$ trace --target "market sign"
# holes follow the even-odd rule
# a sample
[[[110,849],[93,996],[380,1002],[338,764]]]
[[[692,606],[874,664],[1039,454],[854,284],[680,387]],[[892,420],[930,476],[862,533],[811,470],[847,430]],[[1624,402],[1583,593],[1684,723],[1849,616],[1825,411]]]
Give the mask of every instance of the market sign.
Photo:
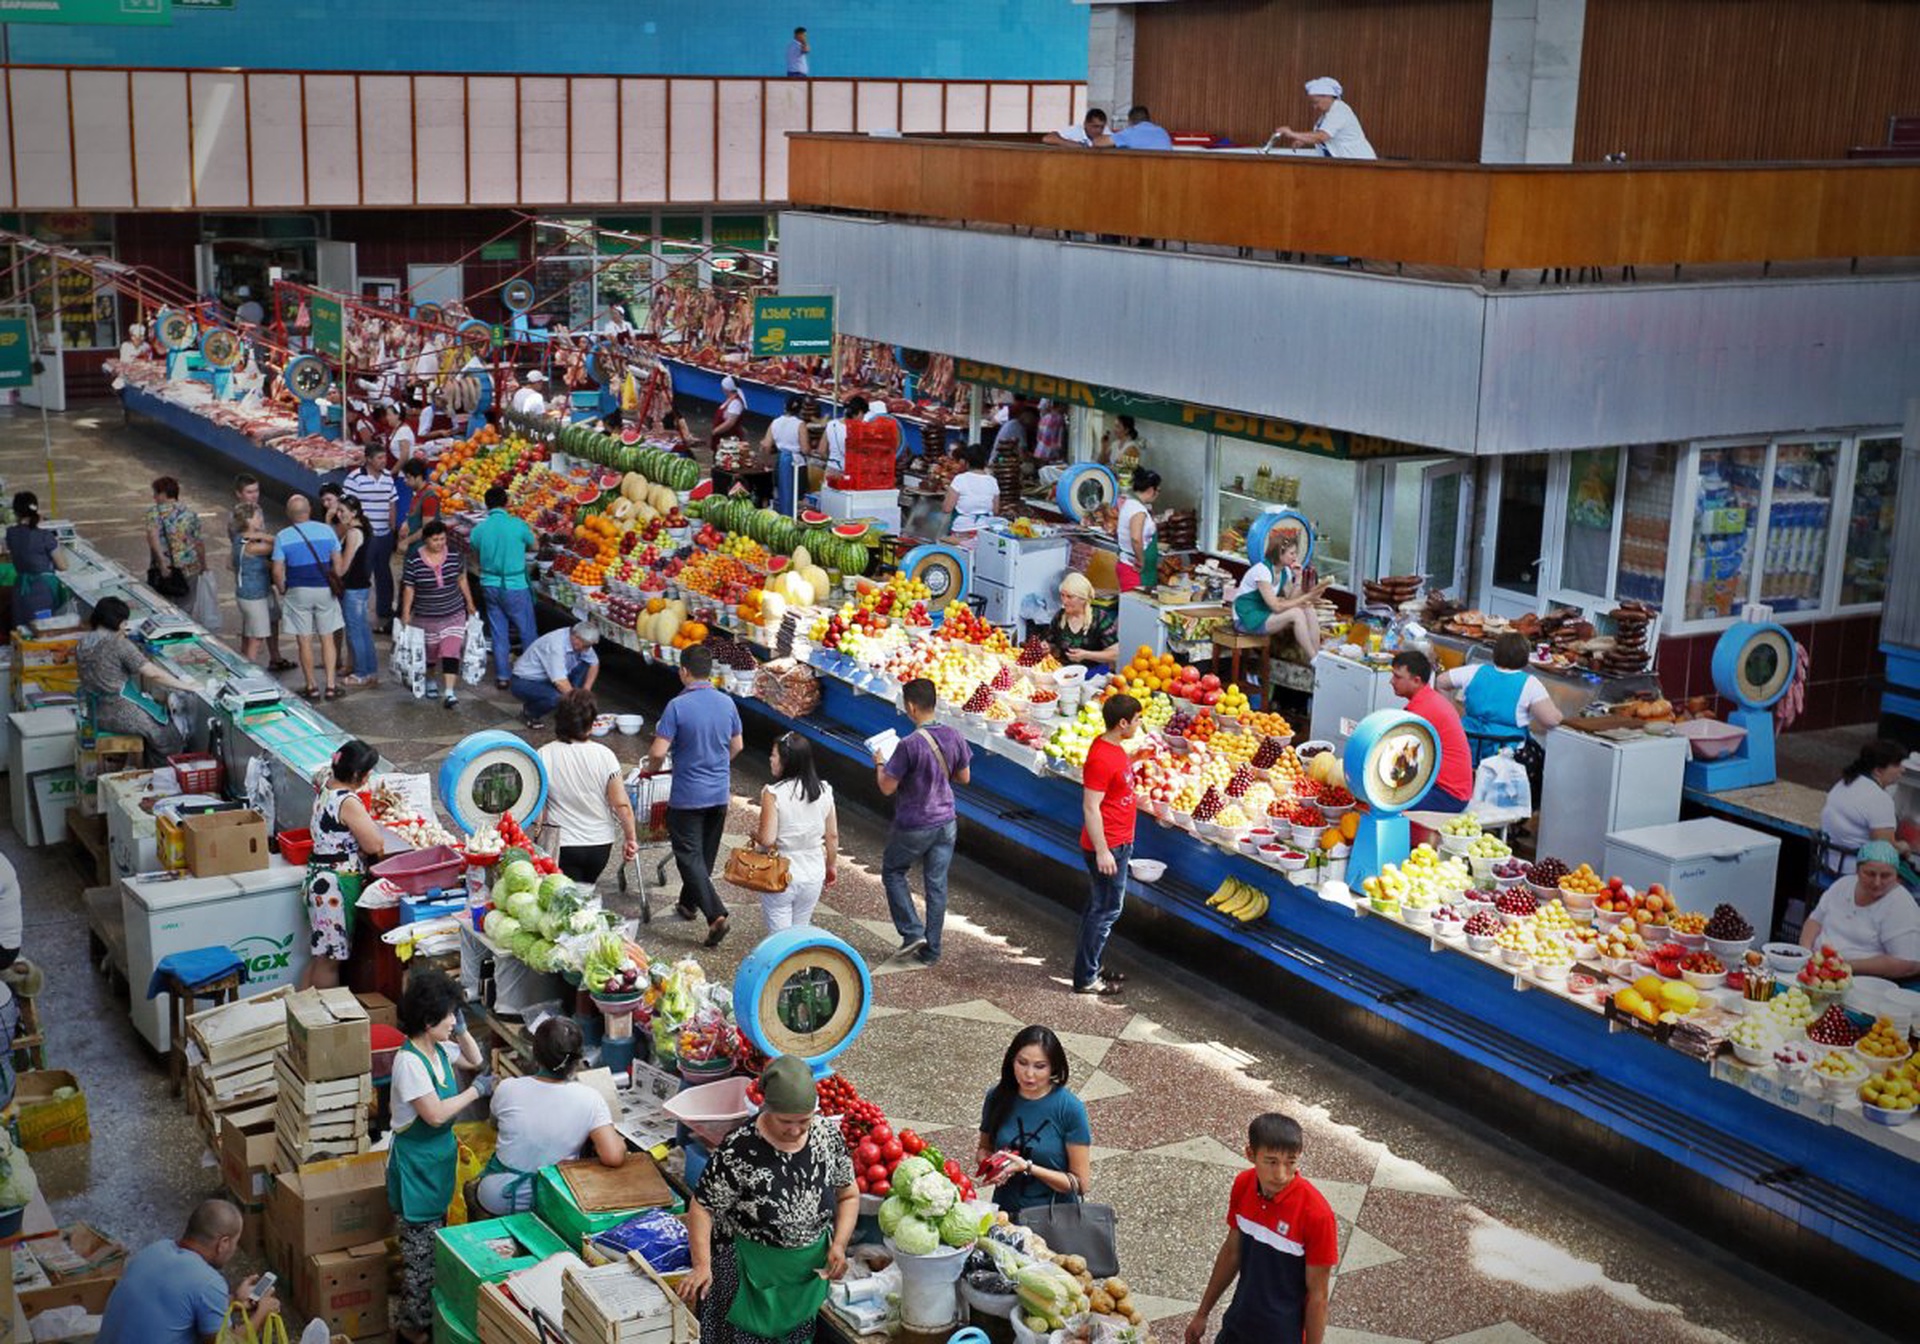
[[[315,351],[339,359],[343,352],[343,306],[340,298],[315,295],[310,302],[311,341]]]
[[[0,318],[0,389],[10,389],[30,386],[33,382],[32,364],[34,356],[31,326],[27,318],[20,317]]]
[[[805,296],[765,295],[754,298],[753,357],[760,358],[796,355],[829,355],[833,349],[835,302],[833,296]]]
[[[178,9],[219,10],[232,11],[235,7],[235,0],[173,0],[174,7]]]
[[[0,24],[23,23],[90,25],[170,25],[172,0],[0,0]]]
[[[1111,414],[1117,414],[1344,460],[1416,455],[1432,450],[1288,420],[1237,413],[989,364],[957,359],[954,373],[959,380],[1068,403]]]

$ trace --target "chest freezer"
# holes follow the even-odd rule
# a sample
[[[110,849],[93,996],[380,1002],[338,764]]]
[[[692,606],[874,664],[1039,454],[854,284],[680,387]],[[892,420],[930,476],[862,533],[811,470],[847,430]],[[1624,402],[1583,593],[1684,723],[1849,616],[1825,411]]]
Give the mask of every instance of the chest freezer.
[[[1689,745],[1677,735],[1616,741],[1561,726],[1548,735],[1541,793],[1537,854],[1559,858],[1572,867],[1604,857],[1608,836],[1617,832],[1677,822]]]
[[[1642,888],[1655,881],[1675,893],[1683,909],[1709,913],[1722,903],[1732,905],[1756,929],[1756,945],[1769,939],[1774,925],[1775,890],[1781,843],[1778,837],[1717,818],[1703,818],[1613,832],[1606,837],[1604,872]]]
[[[1313,659],[1314,684],[1310,720],[1310,739],[1343,745],[1349,735],[1346,725],[1356,724],[1378,709],[1403,708],[1405,703],[1391,688],[1391,674],[1389,669],[1323,651]]]
[[[228,946],[248,964],[248,978],[240,990],[247,998],[299,980],[309,956],[309,932],[303,893],[304,866],[291,865],[276,857],[268,869],[230,876],[174,879],[131,877],[121,879],[121,901],[126,926],[132,1021],[143,1038],[159,1052],[170,1048],[168,1003],[165,997],[146,998],[146,989],[156,964],[171,954],[212,946]]]
[[[7,754],[10,783],[11,818],[14,831],[26,845],[36,847],[64,840],[66,813],[78,794],[75,767],[75,715],[70,708],[50,708],[14,712],[7,716],[9,728]]]

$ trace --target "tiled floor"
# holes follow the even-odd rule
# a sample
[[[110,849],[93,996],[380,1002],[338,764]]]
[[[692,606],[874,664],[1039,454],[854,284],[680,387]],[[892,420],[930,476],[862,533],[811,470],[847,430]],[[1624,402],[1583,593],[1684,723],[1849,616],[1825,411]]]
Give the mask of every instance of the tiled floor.
[[[1687,1230],[1639,1212],[1630,1201],[1487,1137],[1469,1116],[1443,1109],[1319,1040],[1122,939],[1115,958],[1134,986],[1122,1002],[1094,1002],[1066,992],[1073,928],[1067,911],[965,857],[955,866],[946,956],[931,970],[881,962],[896,944],[875,870],[884,822],[852,805],[842,808],[843,868],[816,918],[876,962],[874,1019],[842,1062],[846,1073],[895,1118],[966,1151],[1008,1038],[1029,1021],[1060,1030],[1094,1127],[1094,1194],[1118,1208],[1124,1268],[1161,1341],[1178,1340],[1222,1234],[1224,1201],[1252,1114],[1278,1108],[1299,1117],[1309,1138],[1303,1169],[1325,1191],[1340,1220],[1342,1252],[1328,1338],[1336,1344],[1400,1340],[1519,1344],[1532,1340],[1632,1344],[1672,1340],[1809,1341],[1873,1339],[1804,1296],[1732,1262]],[[136,1244],[174,1233],[192,1200],[217,1188],[192,1124],[99,978],[86,969],[78,881],[57,851],[24,852],[10,832],[0,837],[28,892],[27,952],[49,968],[48,1015],[53,1063],[81,1074],[92,1104],[94,1144],[35,1159],[58,1217],[85,1219]],[[126,564],[144,563],[135,519],[148,475],[171,471],[207,517],[225,492],[226,470],[181,448],[118,430],[118,411],[72,415],[55,424],[62,512]],[[335,715],[405,768],[424,769],[466,732],[512,725],[511,706],[489,688],[472,690],[454,712],[382,688],[349,695]],[[715,976],[730,975],[761,925],[749,906],[718,953],[697,950],[702,929],[666,918],[643,935],[657,955],[697,955]],[[0,465],[14,488],[42,479],[36,423],[0,419]],[[616,660],[602,681],[605,707],[656,714],[665,683]],[[743,798],[764,778],[759,746],[741,757],[733,832],[749,824]],[[624,758],[637,758],[641,739],[613,739]]]

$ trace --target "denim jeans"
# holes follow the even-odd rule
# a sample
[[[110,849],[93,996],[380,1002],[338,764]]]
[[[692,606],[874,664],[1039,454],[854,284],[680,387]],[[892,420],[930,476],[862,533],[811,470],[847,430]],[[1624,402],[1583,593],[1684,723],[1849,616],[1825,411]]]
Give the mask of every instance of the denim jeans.
[[[509,678],[512,659],[512,639],[517,638],[523,650],[538,637],[530,588],[508,589],[483,585],[482,592],[485,600],[488,631],[492,649],[496,680]]]
[[[510,678],[510,692],[522,702],[526,716],[531,719],[543,718],[551,714],[556,707],[561,693],[553,682],[542,678],[531,678],[515,675]],[[579,689],[587,667],[583,660],[577,658],[568,663],[567,683]]]
[[[804,470],[802,457],[782,449],[778,455],[776,470],[773,509],[785,517],[792,517],[796,515],[798,499],[801,492],[798,482],[799,473]]]
[[[370,619],[369,610],[372,589],[345,589],[340,597],[346,634],[355,676],[365,678],[377,675],[377,655]]]
[[[1082,921],[1073,968],[1074,988],[1084,988],[1098,982],[1103,954],[1112,930],[1123,910],[1128,878],[1128,865],[1132,847],[1131,843],[1110,849],[1117,870],[1110,877],[1099,872],[1095,854],[1084,850],[1083,857],[1090,876],[1090,890]]]
[[[394,589],[393,560],[397,538],[397,533],[390,531],[384,534],[373,534],[369,546],[369,566],[372,578],[377,618],[383,624],[391,622],[394,610]]]
[[[916,829],[895,829],[890,833],[883,857],[882,878],[893,924],[903,940],[926,938],[928,956],[938,957],[948,895],[947,883],[957,835],[957,819],[938,826]],[[907,877],[915,863],[922,863],[925,894],[925,917],[923,922],[914,906]]]

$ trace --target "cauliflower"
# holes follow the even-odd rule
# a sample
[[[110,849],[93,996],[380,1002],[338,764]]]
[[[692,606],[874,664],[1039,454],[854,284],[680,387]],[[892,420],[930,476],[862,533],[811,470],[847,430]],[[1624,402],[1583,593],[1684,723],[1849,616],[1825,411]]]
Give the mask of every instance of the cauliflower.
[[[912,1179],[909,1191],[909,1198],[917,1215],[938,1221],[956,1204],[957,1190],[947,1177],[937,1172],[930,1171]]]

